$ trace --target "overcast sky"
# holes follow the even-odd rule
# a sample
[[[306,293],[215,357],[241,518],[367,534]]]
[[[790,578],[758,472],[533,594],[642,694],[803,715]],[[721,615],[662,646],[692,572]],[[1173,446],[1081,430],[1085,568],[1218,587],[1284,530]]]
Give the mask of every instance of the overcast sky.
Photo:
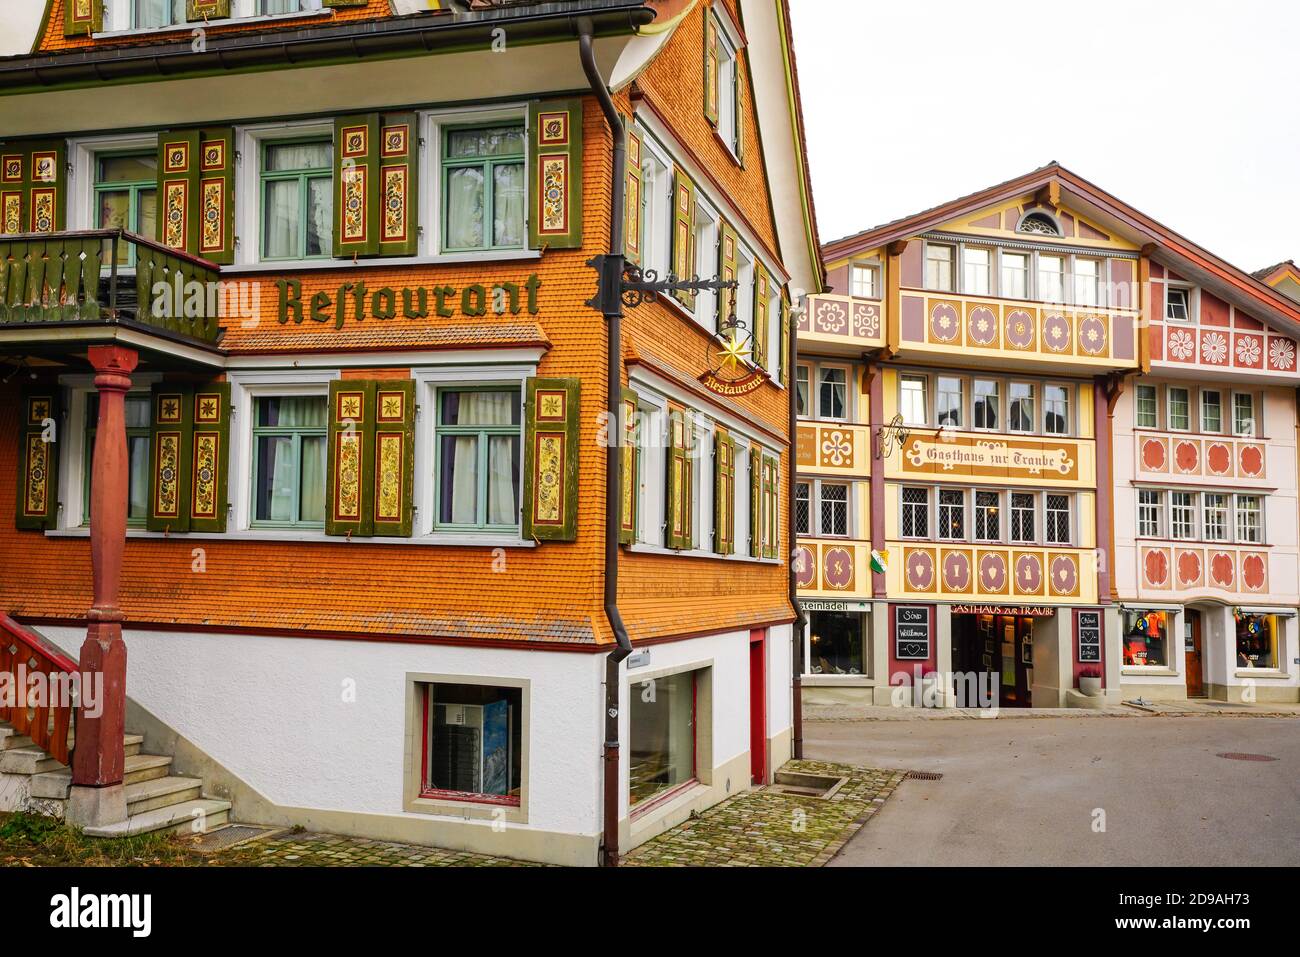
[[[1300,5],[1293,0],[1093,0],[1081,4],[1046,0],[902,0],[790,0],[820,234],[823,243],[1020,175],[1054,160],[1248,272],[1300,254]]]

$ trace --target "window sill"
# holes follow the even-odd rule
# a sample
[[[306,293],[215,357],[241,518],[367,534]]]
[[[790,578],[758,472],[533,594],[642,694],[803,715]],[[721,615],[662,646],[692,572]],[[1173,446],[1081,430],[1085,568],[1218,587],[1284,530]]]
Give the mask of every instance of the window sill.
[[[233,17],[203,21],[203,20],[159,27],[136,28],[114,31],[105,31],[92,34],[92,39],[113,39],[156,36],[179,33],[189,33],[194,30],[238,24],[265,24],[294,20],[313,19],[333,16],[333,11],[327,5],[325,9],[295,12],[282,14],[267,14],[250,17]]]
[[[534,548],[538,543],[509,535],[485,535],[441,533],[409,537],[359,537],[351,539],[344,536],[327,535],[322,531],[300,531],[288,529],[249,529],[224,532],[188,532],[168,533],[128,528],[127,539],[158,539],[173,538],[195,541],[257,541],[356,544],[509,548]],[[87,527],[47,530],[45,536],[55,538],[89,538],[91,530]]]
[[[868,676],[848,674],[844,675],[832,674],[806,673],[801,677],[801,684],[805,687],[830,686],[841,687],[874,687],[876,683],[874,679]]]
[[[274,261],[238,264],[220,267],[222,276],[243,274],[292,272],[420,265],[443,265],[467,263],[522,261],[536,261],[541,259],[541,252],[536,250],[513,250],[464,253],[456,253],[395,257],[358,258],[355,262],[345,259],[278,260]]]
[[[1172,677],[1180,677],[1179,673],[1164,666],[1136,666],[1129,665],[1121,667],[1121,676],[1149,676]]]
[[[744,554],[723,555],[701,549],[693,549],[689,550],[668,548],[663,546],[640,543],[629,545],[623,545],[626,550],[638,554],[652,554],[690,558],[709,559],[721,561],[743,562],[763,564],[779,564],[781,560],[774,558],[757,558]]]
[[[1247,669],[1239,669],[1234,672],[1234,677],[1241,678],[1255,678],[1286,679],[1292,676],[1286,671],[1276,669],[1260,668],[1249,668]]]
[[[666,813],[680,804],[686,803],[707,790],[709,786],[702,784],[696,777],[680,785],[630,808],[629,819],[633,822],[640,823],[645,817],[653,812]]]

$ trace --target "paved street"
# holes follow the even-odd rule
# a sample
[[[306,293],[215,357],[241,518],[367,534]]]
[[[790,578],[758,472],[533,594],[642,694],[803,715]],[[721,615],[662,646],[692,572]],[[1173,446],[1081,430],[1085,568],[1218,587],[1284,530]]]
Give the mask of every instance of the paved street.
[[[1293,865],[1300,864],[1300,721],[1288,718],[1145,717],[1130,719],[1063,720],[1058,718],[1005,720],[806,722],[805,753],[808,758],[867,766],[941,771],[942,781],[905,780],[875,817],[845,847],[831,865]],[[1277,757],[1273,762],[1226,760],[1218,752],[1249,752]],[[1094,809],[1105,811],[1105,833],[1093,833]]]

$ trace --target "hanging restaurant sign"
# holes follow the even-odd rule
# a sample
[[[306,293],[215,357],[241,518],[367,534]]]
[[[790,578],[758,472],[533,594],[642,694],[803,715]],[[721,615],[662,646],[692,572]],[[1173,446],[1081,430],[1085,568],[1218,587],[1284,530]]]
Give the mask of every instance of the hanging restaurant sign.
[[[706,371],[699,376],[699,381],[708,389],[716,394],[729,397],[741,396],[754,392],[768,381],[768,376],[754,357],[752,339],[743,322],[733,319],[722,326],[706,347]]]
[[[304,297],[301,279],[278,279],[275,284],[278,289],[278,322],[299,324],[308,320],[341,329],[345,321],[389,320],[398,318],[420,320],[433,316],[443,318],[527,313],[534,316],[539,312],[538,295],[542,280],[534,273],[521,283],[508,282],[478,283],[463,287],[443,286],[369,289],[364,281],[342,283],[334,292],[319,290]]]

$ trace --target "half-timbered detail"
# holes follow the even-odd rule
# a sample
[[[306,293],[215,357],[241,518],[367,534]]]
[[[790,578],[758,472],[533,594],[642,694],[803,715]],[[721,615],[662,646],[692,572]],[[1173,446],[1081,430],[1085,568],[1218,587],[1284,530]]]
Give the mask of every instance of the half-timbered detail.
[[[789,413],[790,327],[796,291],[822,293],[786,7],[780,0],[662,0],[416,4],[347,0],[279,7],[227,0],[55,0],[27,55],[0,58],[0,432],[6,432],[15,519],[0,531],[0,555],[42,573],[0,579],[0,671],[29,656],[46,673],[102,672],[111,693],[99,718],[68,702],[43,715],[0,713],[72,772],[0,794],[1,811],[29,795],[61,805],[90,834],[117,834],[231,819],[424,842],[563,864],[613,863],[625,851],[779,769],[795,749],[789,499],[795,451]],[[150,714],[159,740],[182,740],[213,757],[172,803],[145,811],[132,797],[123,721]],[[590,300],[622,255],[645,295]],[[589,85],[576,32],[589,25],[600,82]],[[354,703],[338,708],[338,675],[365,682]],[[608,90],[620,121],[613,130],[600,102]],[[249,664],[293,660],[291,672]]]

